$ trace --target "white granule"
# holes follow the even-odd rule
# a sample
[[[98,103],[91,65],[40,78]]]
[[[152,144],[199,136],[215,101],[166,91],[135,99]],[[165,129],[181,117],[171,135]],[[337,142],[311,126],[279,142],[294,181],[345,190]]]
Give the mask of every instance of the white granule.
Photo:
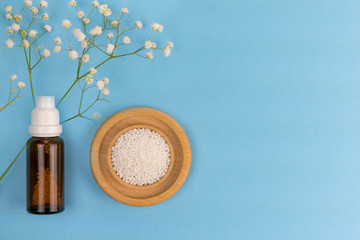
[[[170,150],[169,146],[163,137],[156,132],[145,128],[136,128],[126,132],[119,137],[112,148],[112,156],[111,154],[113,168],[118,176],[124,181],[130,184],[140,186],[152,184],[160,180],[164,176],[168,169],[170,162]]]

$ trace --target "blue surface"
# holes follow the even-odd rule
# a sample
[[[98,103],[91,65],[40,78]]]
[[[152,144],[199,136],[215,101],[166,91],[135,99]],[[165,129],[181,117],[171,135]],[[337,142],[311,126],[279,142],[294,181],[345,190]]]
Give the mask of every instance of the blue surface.
[[[360,43],[360,2],[355,0],[306,0],[192,1],[188,0],[158,1],[120,1],[110,0],[110,8],[119,14],[121,7],[129,7],[130,14],[125,22],[131,23],[139,19],[144,22],[145,33],[153,21],[165,25],[163,33],[158,35],[157,42],[175,41],[175,48],[171,57],[165,59],[159,52],[151,62],[137,57],[119,59],[99,69],[99,76],[108,76],[110,80],[110,104],[98,104],[94,110],[103,113],[103,119],[95,123],[81,119],[65,124],[63,137],[66,143],[66,210],[62,214],[50,216],[32,216],[25,211],[25,159],[23,155],[0,184],[0,239],[146,239],[305,239],[309,240],[358,239],[360,232],[359,172],[360,140]],[[134,106],[148,106],[163,110],[178,120],[187,133],[192,147],[193,158],[189,177],[181,189],[172,198],[156,206],[141,208],[126,206],[111,199],[98,186],[92,176],[89,164],[89,149],[92,138],[102,122],[117,111]],[[0,146],[1,154],[0,169],[4,170],[28,137],[27,128],[32,107],[30,91],[28,86],[23,97],[0,115]],[[37,95],[54,95],[59,98],[74,79],[75,65],[65,54],[53,54],[34,74]],[[28,84],[24,60],[20,50],[0,48],[0,71],[3,77],[0,86],[1,102],[6,100],[7,75],[15,73]],[[59,35],[64,38],[64,30],[60,25],[63,18],[77,22],[71,9],[65,1],[50,1],[49,11],[52,25],[57,25],[48,41]],[[75,114],[79,93],[75,90],[60,107],[62,118]],[[141,44],[147,35],[140,33],[134,44]],[[0,29],[6,29],[6,20],[0,20]],[[1,8],[14,1],[7,0],[0,4]],[[0,42],[5,42],[6,36],[4,32],[0,37]],[[84,8],[86,1],[81,0],[78,7]],[[17,0],[16,7],[22,5],[22,0]]]

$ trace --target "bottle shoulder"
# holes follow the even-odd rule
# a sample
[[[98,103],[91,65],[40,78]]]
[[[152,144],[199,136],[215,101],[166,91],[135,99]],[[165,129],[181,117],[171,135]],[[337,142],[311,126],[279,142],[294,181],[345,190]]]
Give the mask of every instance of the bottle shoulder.
[[[64,144],[64,140],[60,137],[32,137],[28,139],[27,144],[31,144],[42,143],[46,142],[49,143],[57,143]]]

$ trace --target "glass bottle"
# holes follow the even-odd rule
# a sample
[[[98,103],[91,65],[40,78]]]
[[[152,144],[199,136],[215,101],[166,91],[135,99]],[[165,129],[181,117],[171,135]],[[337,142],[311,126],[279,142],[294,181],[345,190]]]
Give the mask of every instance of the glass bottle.
[[[64,209],[64,141],[59,137],[62,131],[62,127],[59,123],[59,113],[55,106],[55,97],[42,96],[36,98],[36,106],[31,115],[31,124],[29,127],[29,131],[32,136],[27,143],[27,212],[35,214],[50,214],[62,212]]]

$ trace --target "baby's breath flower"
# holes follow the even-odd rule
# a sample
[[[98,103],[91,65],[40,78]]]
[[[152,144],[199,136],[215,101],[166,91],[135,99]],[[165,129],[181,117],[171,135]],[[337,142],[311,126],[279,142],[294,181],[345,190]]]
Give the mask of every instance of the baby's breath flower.
[[[86,37],[87,36],[83,33],[81,31],[79,28],[77,28],[73,30],[73,34],[78,41],[83,41]]]
[[[146,41],[144,46],[146,49],[155,48],[156,48],[156,43],[150,41]]]
[[[30,0],[24,0],[25,6],[27,6],[27,7],[32,5],[32,1]]]
[[[164,56],[166,57],[170,56],[171,52],[171,48],[170,47],[166,47],[163,52],[164,52]]]
[[[11,27],[13,31],[14,30],[15,31],[19,31],[20,29],[20,25],[16,23],[13,23]]]
[[[112,53],[114,50],[114,45],[112,44],[108,44],[106,48],[107,52],[108,53]]]
[[[24,88],[26,85],[25,83],[20,81],[20,82],[17,83],[17,87],[20,89]]]
[[[157,31],[162,32],[163,30],[163,26],[162,25],[157,23],[153,23],[151,26],[151,29],[152,27],[153,31]]]
[[[109,95],[110,93],[109,89],[106,87],[107,88],[103,88],[101,91],[101,93],[105,96]]]
[[[73,50],[69,52],[69,57],[73,60],[77,59],[78,57],[78,52],[74,50]]]
[[[103,89],[105,84],[104,83],[102,80],[97,81],[97,84],[96,85],[99,90],[102,90]]]
[[[121,11],[123,14],[129,13],[128,8],[122,8]]]
[[[20,89],[24,88],[26,85],[25,83],[20,81],[20,82],[17,83],[17,87]]]
[[[67,29],[71,26],[71,22],[68,20],[63,20],[62,22],[62,26],[63,26]]]
[[[86,48],[87,46],[87,41],[86,40],[82,40],[81,42],[81,46],[82,48]]]
[[[75,0],[71,0],[69,4],[69,6],[74,7],[76,7],[77,3]]]
[[[100,14],[103,14],[105,16],[110,16],[112,13],[110,7],[109,9],[107,4],[103,4],[98,7]]]
[[[110,41],[114,36],[114,34],[112,33],[108,33],[107,36],[107,37]]]
[[[14,20],[17,22],[21,21],[22,20],[22,16],[19,14],[18,14],[14,16]]]
[[[93,67],[92,66],[89,70],[90,74],[93,75],[97,73],[97,70]]]
[[[44,57],[49,57],[50,55],[50,51],[48,49],[44,49],[42,53]]]
[[[78,17],[81,18],[84,16],[84,12],[82,11],[78,11],[77,14]]]
[[[90,19],[88,18],[83,18],[82,20],[84,24],[89,24],[90,23]]]
[[[174,46],[174,43],[169,41],[167,41],[166,46],[167,47],[171,48],[172,50]]]
[[[113,27],[117,27],[119,22],[114,20],[114,21],[111,22],[111,24]]]
[[[5,17],[6,17],[7,20],[12,20],[13,18],[11,14],[9,13],[7,13]]]
[[[105,77],[101,80],[105,83],[103,84],[109,84],[109,79]]]
[[[102,118],[102,114],[98,112],[94,112],[92,115],[93,119],[96,121],[100,120]]]
[[[12,27],[7,27],[5,30],[6,33],[10,35],[11,33],[12,35],[13,31]]]
[[[42,18],[42,19],[47,20],[49,19],[49,17],[48,13],[43,13]]]
[[[47,32],[51,32],[52,31],[52,27],[49,25],[44,25],[44,30]]]
[[[90,74],[86,76],[85,82],[88,84],[90,84],[94,81],[93,77],[94,76]]]
[[[43,8],[48,6],[48,2],[43,0],[41,1],[40,2],[40,7]]]
[[[35,35],[36,37],[37,31],[35,30],[30,30],[28,35],[33,38],[35,38]]]
[[[17,75],[15,74],[9,76],[10,81],[13,81],[17,79]]]
[[[143,25],[141,21],[135,21],[135,27],[141,29]]]
[[[61,38],[60,37],[56,37],[54,40],[55,45],[58,45],[62,43],[61,40]]]
[[[53,51],[56,53],[57,53],[61,51],[61,47],[62,46],[58,45],[54,47]]]
[[[94,36],[100,35],[102,32],[102,28],[99,26],[98,26],[94,27],[94,28],[90,30],[90,34]]]
[[[153,53],[149,51],[150,52],[146,52],[146,57],[150,59],[153,59]]]
[[[22,45],[23,47],[28,48],[30,45],[29,41],[27,40],[23,40]]]
[[[37,14],[38,12],[38,8],[34,7],[32,7],[31,6],[30,11],[32,14]]]
[[[154,48],[152,49],[156,48],[156,43],[155,42],[147,41],[146,40],[144,47],[147,49]]]
[[[14,43],[12,39],[7,39],[9,40],[6,40],[5,44],[6,48],[10,48],[9,49],[14,47]]]
[[[22,30],[21,32],[20,30],[20,35],[23,37],[27,36],[27,31],[26,30]]]
[[[124,38],[122,39],[124,44],[130,44],[131,42],[129,37],[128,36],[124,36],[126,37],[122,37]]]
[[[85,64],[86,63],[90,60],[90,56],[88,54],[84,54],[82,58],[82,60]]]
[[[8,5],[10,6],[6,6],[5,9],[5,10],[7,13],[11,13],[12,11],[12,6]]]
[[[101,4],[97,1],[93,1],[92,3],[94,8],[98,8],[100,5]]]

